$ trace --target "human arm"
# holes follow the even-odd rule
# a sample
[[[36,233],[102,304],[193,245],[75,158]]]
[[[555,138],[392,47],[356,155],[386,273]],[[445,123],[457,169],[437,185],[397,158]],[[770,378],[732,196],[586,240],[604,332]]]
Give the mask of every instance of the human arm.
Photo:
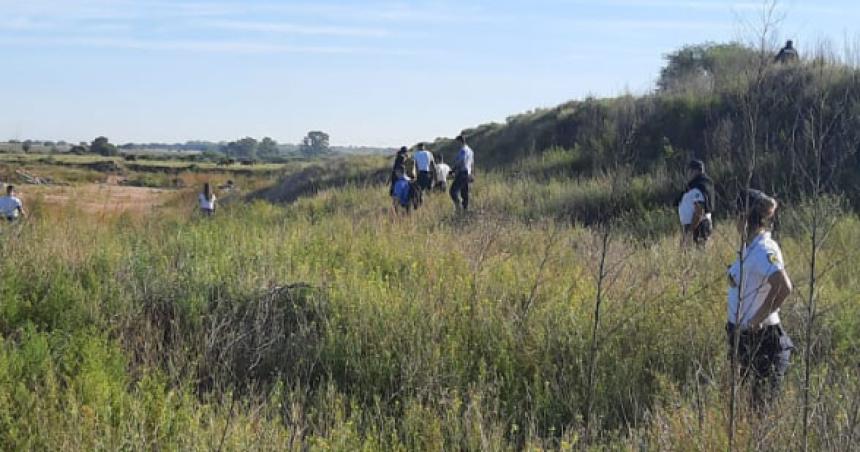
[[[16,204],[15,208],[19,213],[19,214],[22,218],[26,218],[26,212],[20,199],[15,198],[16,202]]]
[[[752,328],[757,329],[766,318],[781,307],[793,289],[792,283],[784,269],[772,273],[767,279],[770,288],[760,308],[751,319],[750,324]]]
[[[694,211],[690,229],[691,234],[699,227],[700,223],[704,220],[705,216],[704,205],[700,202],[696,202],[694,205]]]

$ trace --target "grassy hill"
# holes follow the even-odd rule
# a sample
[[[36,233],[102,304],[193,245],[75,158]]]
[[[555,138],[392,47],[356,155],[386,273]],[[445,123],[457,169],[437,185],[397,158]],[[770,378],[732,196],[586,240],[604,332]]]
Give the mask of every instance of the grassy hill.
[[[476,162],[481,169],[502,171],[541,182],[561,178],[586,178],[623,169],[635,176],[650,175],[658,189],[641,204],[650,205],[670,203],[674,192],[683,187],[683,165],[692,157],[704,159],[717,184],[718,200],[733,200],[733,193],[749,183],[786,199],[797,199],[809,191],[817,178],[823,191],[845,196],[855,208],[860,207],[860,122],[860,71],[823,54],[797,64],[781,65],[772,63],[772,55],[759,53],[738,45],[704,45],[687,47],[669,55],[656,92],[647,95],[571,101],[558,106],[509,117],[504,124],[492,123],[463,131],[476,153]],[[432,146],[450,161],[457,150],[454,142],[441,138]]]

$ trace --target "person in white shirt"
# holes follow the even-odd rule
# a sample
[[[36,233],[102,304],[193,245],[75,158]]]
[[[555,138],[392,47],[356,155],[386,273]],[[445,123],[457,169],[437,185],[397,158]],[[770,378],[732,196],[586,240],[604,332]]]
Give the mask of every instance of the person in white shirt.
[[[474,152],[467,144],[464,136],[460,135],[456,139],[460,146],[460,149],[454,163],[454,180],[449,193],[457,209],[467,210],[470,199],[470,186],[473,181]]]
[[[680,222],[682,226],[681,246],[686,247],[691,241],[697,245],[704,246],[708,241],[713,229],[713,222],[712,218],[714,191],[712,180],[705,174],[704,163],[700,160],[692,160],[688,165],[687,170],[688,184],[678,203],[678,211]]]
[[[0,215],[8,221],[12,222],[18,219],[26,216],[22,201],[16,195],[15,187],[9,184],[6,188],[6,196],[0,198]]]
[[[447,181],[448,177],[451,172],[450,166],[445,163],[443,157],[440,155],[438,158],[438,163],[436,164],[435,183],[435,188],[440,191],[447,191]]]
[[[431,189],[432,187],[434,175],[436,169],[433,154],[428,150],[426,148],[424,143],[419,143],[418,148],[413,157],[417,171],[417,184],[420,189],[425,191]]]
[[[216,208],[216,198],[213,192],[209,183],[208,182],[204,184],[203,190],[198,196],[199,205],[202,212],[205,216],[211,216],[214,212]]]
[[[766,408],[769,403],[778,393],[789,363],[793,343],[781,325],[779,313],[781,307],[792,291],[792,284],[787,274],[781,249],[771,235],[770,228],[778,205],[775,199],[757,190],[745,190],[738,196],[737,205],[739,211],[737,229],[742,236],[744,248],[739,258],[728,268],[727,329],[732,360],[739,368],[743,377],[752,379],[753,401],[758,409]]]

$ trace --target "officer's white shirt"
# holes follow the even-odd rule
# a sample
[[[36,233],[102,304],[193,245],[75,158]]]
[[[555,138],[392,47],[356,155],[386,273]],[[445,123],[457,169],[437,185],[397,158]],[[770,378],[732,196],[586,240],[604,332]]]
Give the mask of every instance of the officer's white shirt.
[[[10,217],[17,218],[19,211],[23,204],[20,199],[14,196],[4,196],[0,198],[0,214],[4,217]]]
[[[451,171],[450,166],[444,163],[440,163],[436,165],[436,174],[438,182],[442,182],[446,181],[448,176]]]
[[[207,200],[204,194],[200,192],[199,197],[199,204],[201,209],[210,210],[215,210],[215,204],[216,198],[214,194],[211,197],[211,199]]]
[[[459,152],[456,160],[455,165],[459,171],[466,171],[470,176],[473,170],[474,154],[472,150],[468,145],[464,145]]]
[[[426,150],[415,153],[414,158],[415,163],[418,171],[430,171],[430,164],[434,161],[432,153]]]
[[[684,193],[684,194],[678,206],[678,213],[681,224],[685,226],[692,224],[695,213],[695,203],[705,203],[705,197],[699,189],[694,188]],[[703,219],[711,220],[711,213],[705,213]]]
[[[743,269],[743,296],[739,303],[740,290],[738,284],[741,280],[741,269],[740,260],[736,260],[728,270],[729,284],[727,310],[728,322],[740,325],[741,329],[746,329],[750,327],[749,323],[762,305],[771,287],[767,279],[775,273],[784,269],[784,262],[782,253],[776,241],[772,239],[770,232],[763,232],[752,241],[744,252]],[[780,324],[778,310],[772,313],[762,322],[761,326],[768,326]]]

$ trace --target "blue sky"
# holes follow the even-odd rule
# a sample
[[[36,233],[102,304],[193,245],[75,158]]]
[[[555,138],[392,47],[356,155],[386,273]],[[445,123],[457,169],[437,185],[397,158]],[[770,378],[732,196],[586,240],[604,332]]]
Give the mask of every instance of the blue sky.
[[[760,1],[670,0],[393,1],[275,0],[0,0],[0,94],[0,140],[25,138],[80,141],[106,134],[114,142],[184,141],[189,139],[230,140],[245,136],[270,136],[281,142],[297,142],[310,129],[327,131],[335,144],[396,146],[458,133],[461,129],[489,121],[502,121],[508,115],[589,95],[608,96],[627,91],[643,93],[652,88],[665,54],[685,44],[751,37],[745,22],[754,22],[762,9]],[[840,47],[847,41],[857,42],[860,4],[852,0],[807,2],[781,1],[780,39],[793,36],[803,49],[826,37]]]

